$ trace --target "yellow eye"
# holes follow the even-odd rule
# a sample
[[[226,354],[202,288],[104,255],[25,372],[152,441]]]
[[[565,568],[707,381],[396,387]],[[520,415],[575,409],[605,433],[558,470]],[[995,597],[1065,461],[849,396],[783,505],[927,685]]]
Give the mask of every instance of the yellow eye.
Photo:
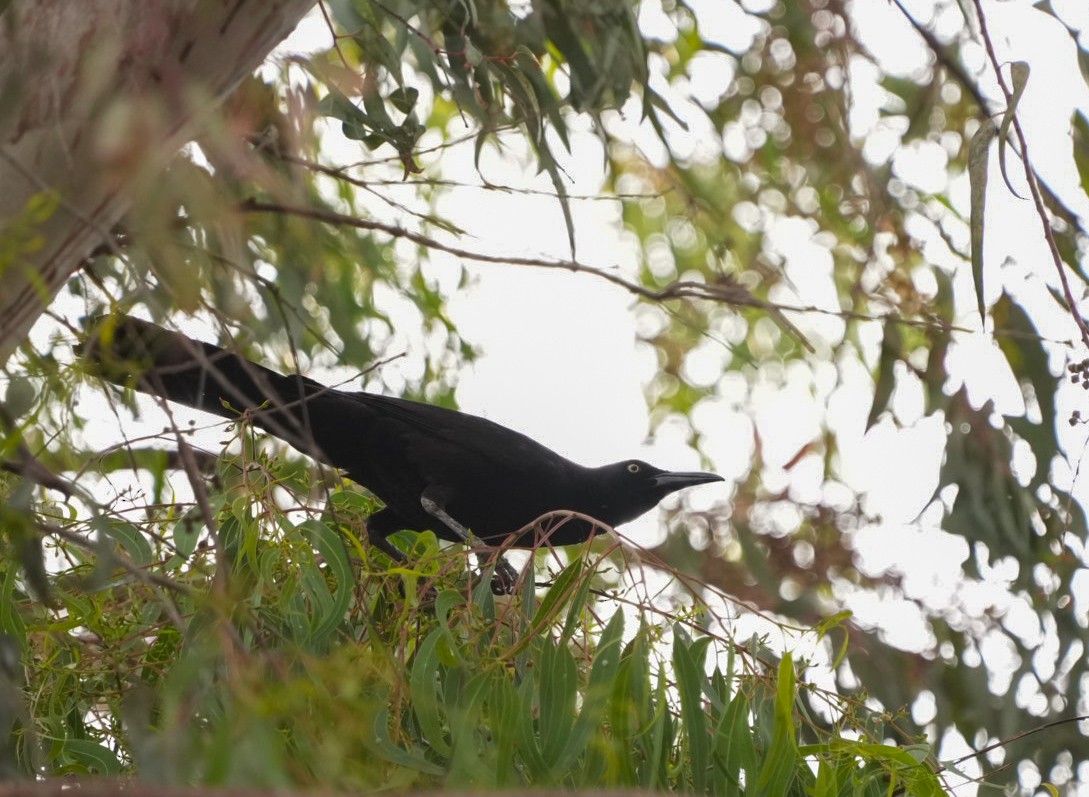
[[[628,472],[633,474],[640,471],[640,467],[638,464],[633,462],[628,464],[627,468]]]

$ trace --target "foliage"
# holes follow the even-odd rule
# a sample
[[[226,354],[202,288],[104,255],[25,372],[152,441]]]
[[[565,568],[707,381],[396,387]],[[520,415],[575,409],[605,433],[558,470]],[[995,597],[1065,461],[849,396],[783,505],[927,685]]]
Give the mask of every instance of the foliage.
[[[914,795],[943,793],[923,745],[919,759],[879,742],[884,719],[833,695],[820,695],[840,716],[839,729],[854,728],[861,740],[852,742],[811,722],[801,694],[819,691],[799,680],[791,655],[776,663],[758,643],[741,648],[699,630],[700,608],[672,617],[648,604],[602,616],[609,602],[593,597],[614,578],[608,559],[575,557],[540,591],[527,579],[516,598],[493,599],[486,577],[467,582],[461,555],[439,552],[433,538],[413,545],[421,570],[385,571],[355,534],[370,501],[347,486],[335,488],[322,512],[299,523],[278,508],[275,493],[292,482],[281,463],[251,450],[252,456],[224,456],[217,465],[218,488],[208,496],[218,531],[211,536],[192,515],[165,504],[136,524],[102,519],[95,544],[49,543],[47,553],[58,562],[47,601],[26,592],[14,560],[3,558],[3,641],[21,659],[35,662],[24,683],[9,669],[3,693],[13,742],[3,753],[5,775],[136,774],[163,783],[368,790],[398,786],[465,788],[624,787],[716,794],[884,793],[901,785]],[[67,515],[75,508],[58,503],[43,513]]]
[[[325,51],[282,59],[245,85],[169,169],[146,168],[131,213],[7,368],[0,427],[5,645],[0,662],[22,661],[4,670],[4,710],[21,729],[7,771],[129,771],[162,780],[367,788],[410,785],[639,785],[700,790],[935,791],[937,765],[911,744],[960,740],[979,753],[966,774],[1030,792],[1041,782],[1084,783],[1088,661],[1085,654],[1086,523],[1078,462],[1084,447],[1085,274],[1086,114],[1065,110],[1073,142],[1074,187],[1040,179],[1047,139],[1027,128],[1033,95],[1053,88],[1029,69],[996,5],[935,3],[931,18],[912,17],[900,4],[728,3],[728,23],[694,3],[548,0],[533,3],[339,0],[324,5],[339,35]],[[653,425],[680,431],[718,467],[742,450],[728,503],[671,519],[672,534],[655,552],[709,603],[735,598],[738,617],[712,622],[695,610],[681,631],[649,608],[626,616],[589,597],[592,570],[563,570],[575,591],[553,590],[502,608],[466,584],[426,538],[412,542],[430,570],[387,573],[351,535],[367,499],[299,459],[269,457],[242,435],[230,450],[247,454],[212,466],[184,423],[95,444],[95,420],[82,411],[103,388],[86,383],[68,353],[80,316],[114,305],[201,328],[271,364],[452,405],[458,369],[477,354],[459,335],[446,306],[479,261],[580,272],[639,298],[632,324],[658,363],[647,389]],[[493,191],[526,206],[526,229],[547,223],[532,200],[541,191],[555,199],[567,255],[535,257],[489,250],[485,228],[466,230],[441,210]],[[820,712],[785,652],[735,644],[728,628],[757,620],[791,638],[793,624],[845,629],[841,656],[822,638],[819,658],[839,694]],[[580,206],[567,186],[596,152],[628,246],[615,263],[584,263],[576,246]],[[882,518],[881,485],[904,480],[895,447],[860,477],[857,449],[878,439],[896,442],[938,427],[931,491],[906,517]],[[902,537],[960,553],[942,601],[896,562],[867,561],[867,547],[901,550]],[[0,268],[15,263],[56,201],[44,194],[0,232]],[[908,645],[890,622],[844,619],[850,608],[876,598],[905,610],[924,638]],[[1085,77],[1085,33],[1045,2],[1024,16],[1070,38]],[[918,46],[910,67],[886,59],[869,13]],[[466,140],[479,181],[447,180],[444,164]],[[495,152],[544,181],[503,185],[492,170]],[[814,419],[788,452],[771,444],[788,415]],[[965,365],[983,359],[1017,394],[1011,401]],[[412,367],[403,381],[374,365],[408,350]],[[434,610],[420,611],[409,596],[437,576]],[[121,430],[141,407],[123,395],[112,410]],[[994,745],[1045,726],[1028,744]],[[742,431],[725,445],[715,443],[723,427]],[[861,411],[847,398],[872,390]]]

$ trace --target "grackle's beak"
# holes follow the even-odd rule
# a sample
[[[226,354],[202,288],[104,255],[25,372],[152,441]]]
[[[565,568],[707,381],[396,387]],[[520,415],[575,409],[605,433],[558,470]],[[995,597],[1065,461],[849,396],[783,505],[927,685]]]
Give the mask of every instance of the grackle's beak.
[[[724,478],[716,474],[703,472],[665,472],[655,476],[652,480],[655,486],[667,488],[671,492],[693,486],[720,481],[724,481]]]

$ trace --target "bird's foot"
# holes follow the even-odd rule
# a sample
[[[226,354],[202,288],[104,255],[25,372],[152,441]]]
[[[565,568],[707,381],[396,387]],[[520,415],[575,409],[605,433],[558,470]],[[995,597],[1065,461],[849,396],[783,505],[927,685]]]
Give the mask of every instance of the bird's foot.
[[[494,570],[491,577],[490,585],[493,594],[498,596],[507,595],[512,595],[515,591],[519,578],[519,572],[501,554],[494,559]],[[477,552],[478,564],[483,572],[491,563],[484,552]]]

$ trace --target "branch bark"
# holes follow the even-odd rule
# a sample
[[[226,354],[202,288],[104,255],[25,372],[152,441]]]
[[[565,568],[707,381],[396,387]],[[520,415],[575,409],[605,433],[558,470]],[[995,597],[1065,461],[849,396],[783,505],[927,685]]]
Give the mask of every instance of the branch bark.
[[[0,15],[0,210],[0,332],[1,367],[88,252],[109,240],[109,232],[128,208],[127,190],[136,180],[153,178],[167,158],[198,132],[200,117],[252,72],[313,4],[311,0],[94,0],[13,0]]]

